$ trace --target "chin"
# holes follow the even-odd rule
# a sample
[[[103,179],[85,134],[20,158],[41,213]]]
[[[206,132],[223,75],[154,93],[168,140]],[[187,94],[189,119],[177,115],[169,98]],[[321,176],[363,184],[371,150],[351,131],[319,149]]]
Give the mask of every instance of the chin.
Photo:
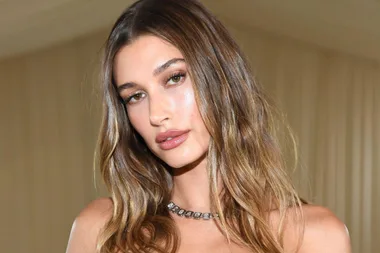
[[[184,169],[188,170],[195,167],[206,159],[206,152],[202,152],[204,153],[187,155],[182,156],[170,157],[166,157],[162,160],[168,165],[174,169],[179,169],[177,170]]]

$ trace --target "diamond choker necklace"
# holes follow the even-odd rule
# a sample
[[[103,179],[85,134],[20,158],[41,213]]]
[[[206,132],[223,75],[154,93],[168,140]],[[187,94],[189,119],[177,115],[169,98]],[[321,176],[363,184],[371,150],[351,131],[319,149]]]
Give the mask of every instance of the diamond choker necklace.
[[[172,202],[170,202],[167,206],[169,211],[173,212],[174,213],[181,217],[191,218],[199,220],[199,219],[208,220],[212,219],[213,218],[217,218],[220,216],[216,213],[217,214],[208,213],[196,212],[188,210],[183,209]]]

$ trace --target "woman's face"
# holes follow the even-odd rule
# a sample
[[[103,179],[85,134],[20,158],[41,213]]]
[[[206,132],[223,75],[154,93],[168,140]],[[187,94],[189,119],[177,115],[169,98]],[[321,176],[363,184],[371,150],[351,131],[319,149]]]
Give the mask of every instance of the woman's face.
[[[179,168],[199,160],[207,151],[210,136],[201,117],[195,100],[193,87],[185,60],[177,48],[165,41],[157,37],[149,35],[145,35],[140,37],[132,43],[122,48],[116,56],[114,64],[114,76],[120,95],[125,102],[129,119],[136,131],[141,135],[152,152],[171,167]]]

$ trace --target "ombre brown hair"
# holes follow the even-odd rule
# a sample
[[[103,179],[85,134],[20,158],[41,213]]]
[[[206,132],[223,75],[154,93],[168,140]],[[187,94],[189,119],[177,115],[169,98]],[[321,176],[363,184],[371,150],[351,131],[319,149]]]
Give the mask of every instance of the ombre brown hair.
[[[100,234],[97,247],[98,252],[176,252],[180,241],[178,231],[166,208],[171,194],[171,168],[153,154],[129,122],[125,107],[117,91],[113,76],[114,59],[119,50],[143,35],[154,35],[168,42],[178,48],[184,57],[192,80],[195,96],[201,116],[210,134],[210,141],[207,156],[207,169],[210,180],[212,210],[221,215],[217,222],[221,230],[228,239],[256,252],[268,252],[275,253],[284,252],[282,240],[286,215],[289,208],[300,210],[296,212],[301,218],[301,202],[286,175],[279,145],[275,137],[273,120],[269,105],[253,76],[245,58],[237,45],[223,25],[201,4],[194,0],[141,0],[136,2],[123,12],[113,27],[106,44],[103,68],[103,102],[104,110],[99,142],[99,159],[102,176],[111,194],[114,206],[113,215]],[[280,220],[275,233],[269,222],[269,212],[274,209],[280,212]],[[222,195],[219,188],[218,181],[222,182]]]

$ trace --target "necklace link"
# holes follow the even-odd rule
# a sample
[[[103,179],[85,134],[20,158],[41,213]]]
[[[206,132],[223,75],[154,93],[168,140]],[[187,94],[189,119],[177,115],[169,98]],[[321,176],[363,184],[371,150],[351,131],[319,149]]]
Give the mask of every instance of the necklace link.
[[[191,218],[199,220],[199,219],[208,220],[215,218],[217,218],[220,216],[216,213],[214,214],[207,212],[204,213],[200,212],[196,212],[188,210],[183,209],[175,204],[174,202],[170,202],[167,206],[169,211],[170,211],[176,214],[181,217]]]

